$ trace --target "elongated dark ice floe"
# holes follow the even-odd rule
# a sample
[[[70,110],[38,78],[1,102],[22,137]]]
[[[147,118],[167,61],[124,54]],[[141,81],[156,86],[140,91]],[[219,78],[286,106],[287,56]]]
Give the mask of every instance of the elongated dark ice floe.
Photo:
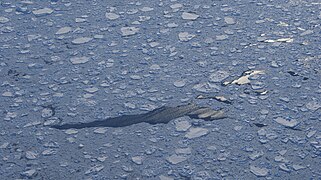
[[[188,116],[192,118],[197,118],[207,120],[215,120],[225,118],[224,112],[222,110],[216,111],[210,108],[197,106],[196,104],[188,104],[174,107],[164,106],[148,112],[143,114],[128,115],[124,115],[117,117],[108,118],[104,120],[95,121],[86,123],[78,123],[70,124],[54,125],[50,127],[60,129],[69,129],[73,128],[77,129],[95,127],[122,127],[144,122],[151,124],[167,123],[174,119],[184,116]]]

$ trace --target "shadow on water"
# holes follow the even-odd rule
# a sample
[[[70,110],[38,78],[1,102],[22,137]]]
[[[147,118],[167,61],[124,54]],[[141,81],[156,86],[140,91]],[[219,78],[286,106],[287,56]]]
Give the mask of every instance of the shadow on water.
[[[191,103],[192,104],[183,105],[174,107],[164,106],[148,112],[143,114],[124,115],[117,117],[108,118],[104,120],[95,121],[86,123],[82,123],[66,124],[49,126],[52,128],[59,129],[72,129],[70,128],[78,129],[94,127],[123,127],[144,122],[151,124],[161,124],[159,123],[165,124],[169,122],[174,119],[184,116],[188,116],[192,118],[196,118],[200,119],[209,120],[209,121],[214,120],[221,119],[226,117],[222,110],[217,111],[212,109],[208,107],[201,107]]]

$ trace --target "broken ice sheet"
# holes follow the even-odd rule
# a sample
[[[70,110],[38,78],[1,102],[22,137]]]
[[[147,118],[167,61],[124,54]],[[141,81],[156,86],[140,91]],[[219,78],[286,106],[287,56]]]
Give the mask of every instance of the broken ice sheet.
[[[181,148],[175,149],[175,153],[178,154],[191,154],[192,153],[192,149],[188,147],[189,148]]]
[[[249,79],[251,76],[264,74],[266,73],[262,70],[252,70],[244,72],[242,76],[241,77],[237,79],[232,81],[233,82],[225,82],[222,84],[226,85],[231,84],[236,84],[241,85],[250,83],[250,79]]]
[[[281,38],[279,39],[274,39],[276,40],[269,39],[264,41],[264,42],[269,43],[279,42],[283,42],[290,43],[294,41],[294,39],[290,38]]]
[[[265,153],[261,150],[262,151],[255,151],[251,154],[249,156],[250,159],[254,161],[255,160],[263,156],[264,154]]]
[[[54,111],[53,108],[49,107],[45,108],[44,108],[41,113],[41,116],[44,118],[48,118],[54,115]]]
[[[191,126],[192,125],[188,122],[190,121],[184,120],[180,120],[176,119],[178,120],[175,120],[176,131],[183,132],[187,131]],[[180,119],[183,119],[182,116]]]
[[[295,171],[297,171],[303,169],[307,168],[306,167],[301,165],[297,165],[295,164],[293,165],[292,166]]]
[[[76,134],[78,133],[78,131],[74,129],[69,129],[64,132],[69,135]]]
[[[147,7],[142,7],[140,10],[144,12],[147,12],[155,10],[153,9],[155,8]]]
[[[7,91],[3,93],[2,96],[7,97],[13,97],[13,93],[9,91]]]
[[[142,156],[135,156],[131,158],[134,163],[138,165],[141,165],[143,163],[143,159]]]
[[[84,89],[86,92],[90,93],[94,93],[98,91],[100,89],[96,87],[92,87]]]
[[[174,154],[174,155],[169,156],[167,159],[167,161],[171,163],[172,164],[177,164],[182,162],[188,159],[187,158],[187,157],[179,155]]]
[[[74,57],[70,58],[71,63],[75,65],[76,64],[83,64],[89,61],[90,58],[85,56],[81,56],[83,57]]]
[[[183,12],[181,17],[183,18],[181,19],[188,20],[195,20],[200,16],[194,13],[188,12]]]
[[[224,17],[224,20],[226,24],[231,25],[235,24],[237,22],[231,17]]]
[[[33,179],[33,176],[34,178],[37,174],[36,169],[31,169],[26,171],[25,171],[21,173],[21,175],[27,177],[29,179]]]
[[[174,9],[178,9],[182,7],[183,7],[183,5],[178,3],[170,5],[170,8]]]
[[[61,28],[54,34],[59,35],[68,33],[73,29],[71,27],[63,27]]]
[[[36,152],[32,151],[26,151],[25,154],[26,159],[31,160],[33,160],[37,158],[38,154]]]
[[[185,86],[186,82],[186,80],[178,80],[174,81],[173,85],[176,87],[180,88]]]
[[[0,23],[6,23],[10,21],[8,18],[1,16],[0,17]]]
[[[250,167],[250,171],[254,174],[259,177],[263,177],[268,175],[269,171],[267,168],[262,168],[251,165]]]
[[[317,131],[315,130],[311,131],[309,131],[307,135],[308,138],[310,138],[315,134],[316,134]]]
[[[122,27],[121,30],[122,36],[129,36],[137,34],[139,30],[139,28],[135,27]]]
[[[193,34],[191,34],[187,32],[180,32],[178,35],[180,41],[186,42],[194,38],[196,36]]]
[[[192,139],[204,136],[208,134],[209,132],[209,130],[204,128],[190,128],[186,135],[185,136],[186,138],[191,139]]]
[[[71,42],[74,44],[78,45],[79,44],[83,44],[91,41],[93,38],[87,37],[80,37],[75,39]]]
[[[275,120],[276,122],[286,127],[288,127],[292,128],[298,125],[299,122],[296,120],[287,120],[281,117],[277,117]]]
[[[53,13],[54,10],[49,8],[42,8],[44,9],[40,9],[32,11],[32,13],[36,16],[43,16],[48,15],[52,13]]]
[[[306,104],[306,108],[312,111],[315,111],[319,109],[320,107],[321,109],[321,104],[315,101],[311,101]]]
[[[200,82],[202,83],[195,84],[192,88],[197,91],[200,92],[206,93],[211,92],[218,92],[219,89],[220,91],[220,87],[212,83],[206,82]]]
[[[104,165],[96,165],[88,169],[85,173],[85,175],[95,172],[98,172],[102,170],[103,168],[104,170]]]
[[[107,132],[107,128],[103,127],[99,128],[98,128],[94,130],[94,133],[99,134],[103,134]]]
[[[210,81],[211,82],[220,82],[228,77],[230,74],[229,72],[222,70],[218,70],[214,72],[210,75],[209,79]]]
[[[110,20],[115,20],[119,18],[120,16],[118,14],[114,13],[108,13],[108,11],[105,15],[106,18]]]
[[[220,102],[222,102],[228,104],[232,104],[232,102],[225,97],[223,96],[209,96],[199,95],[195,98],[198,99],[214,99]]]
[[[217,35],[216,38],[216,40],[220,41],[228,39],[229,36],[227,35]]]

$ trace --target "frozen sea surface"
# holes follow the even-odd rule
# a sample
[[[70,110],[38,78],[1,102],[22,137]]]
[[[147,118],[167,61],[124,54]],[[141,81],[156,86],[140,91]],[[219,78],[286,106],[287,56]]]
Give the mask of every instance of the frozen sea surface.
[[[179,1],[175,0],[109,1],[86,0],[72,1],[65,0],[37,1],[33,0],[23,1],[1,0],[0,7],[0,179],[157,179],[162,180],[191,179],[195,180],[226,179],[320,179],[321,145],[321,37],[321,3],[317,1],[290,0],[286,1],[252,1],[229,0]],[[130,114],[145,113],[163,106],[177,106],[191,102],[217,110],[224,109],[229,117],[216,121],[206,121],[183,116],[165,124],[152,125],[144,123],[118,128],[107,127],[61,130],[49,128],[55,124],[95,121]]]

